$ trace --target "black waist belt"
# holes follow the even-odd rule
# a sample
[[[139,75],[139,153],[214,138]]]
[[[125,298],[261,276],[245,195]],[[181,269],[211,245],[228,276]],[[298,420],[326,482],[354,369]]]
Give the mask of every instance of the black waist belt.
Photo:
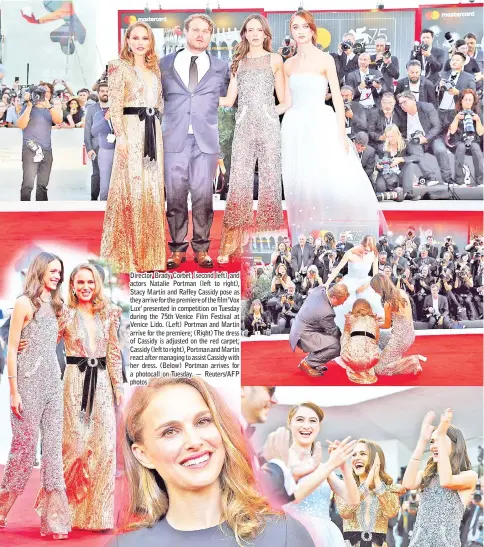
[[[71,356],[67,356],[66,360],[67,364],[77,365],[81,373],[86,372],[84,380],[81,410],[84,411],[88,410],[89,414],[91,414],[97,382],[98,368],[106,369],[106,357],[95,358],[91,358]]]
[[[352,331],[350,335],[351,337],[356,336],[365,336],[376,340],[376,339],[375,335],[370,332],[364,331]]]
[[[344,532],[343,536],[345,540],[349,540],[350,544],[353,546],[359,543],[359,547],[373,547],[375,544],[381,547],[384,543],[386,538],[386,534],[381,533],[377,533],[356,531],[357,532]]]
[[[144,157],[149,157],[150,160],[157,160],[156,137],[156,130],[155,119],[160,117],[159,109],[152,107],[124,107],[123,112],[126,115],[138,115],[140,120],[141,121],[145,121]]]

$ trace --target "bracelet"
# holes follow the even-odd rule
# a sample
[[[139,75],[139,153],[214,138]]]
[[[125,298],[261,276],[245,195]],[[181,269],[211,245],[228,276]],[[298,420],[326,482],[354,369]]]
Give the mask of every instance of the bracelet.
[[[412,459],[413,459],[417,461],[421,461],[420,458],[416,458],[412,456],[411,460]]]
[[[11,375],[13,376],[8,376],[8,379],[15,378],[17,378],[17,375]]]

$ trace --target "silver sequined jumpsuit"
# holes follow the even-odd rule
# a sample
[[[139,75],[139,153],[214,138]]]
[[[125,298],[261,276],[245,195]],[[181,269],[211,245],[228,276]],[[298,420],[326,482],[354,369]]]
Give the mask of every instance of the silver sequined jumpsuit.
[[[259,189],[257,214],[254,228],[258,231],[276,230],[283,227],[281,174],[281,141],[279,117],[275,111],[274,92],[274,76],[271,64],[271,53],[257,58],[242,58],[237,71],[238,107],[232,149],[232,158],[229,190],[224,215],[220,255],[234,255],[240,250],[242,235],[248,232],[254,227],[253,214],[253,193],[255,165],[258,160]]]
[[[10,451],[2,482],[0,486],[0,515],[5,517],[16,499],[24,490],[32,471],[38,438],[40,431],[42,444],[41,488],[34,506],[41,517],[41,535],[54,533],[65,534],[70,530],[70,518],[63,474],[62,448],[63,407],[61,373],[56,354],[58,331],[58,321],[51,303],[42,303],[35,316],[22,330],[21,338],[28,341],[28,347],[17,357],[17,382],[23,408],[20,420],[11,411],[11,421],[13,437]]]
[[[439,485],[439,479],[436,475],[427,487],[421,492],[421,499],[413,532],[413,539],[408,547],[461,547],[460,534],[460,526],[464,512],[464,506],[459,495],[458,491],[445,488]]]

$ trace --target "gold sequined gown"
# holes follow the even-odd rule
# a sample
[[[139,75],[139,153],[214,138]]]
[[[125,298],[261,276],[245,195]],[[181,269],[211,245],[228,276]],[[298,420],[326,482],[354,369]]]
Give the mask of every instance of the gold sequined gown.
[[[364,384],[374,384],[377,380],[374,369],[380,357],[380,353],[376,339],[379,329],[376,318],[368,316],[356,316],[350,313],[346,315],[345,328],[341,338],[341,358],[345,365],[348,378],[355,383]],[[367,332],[372,334],[375,338],[361,335],[351,336],[352,332]]]
[[[89,530],[101,530],[114,528],[114,505],[116,462],[116,424],[114,390],[122,390],[122,375],[121,356],[117,333],[120,308],[112,307],[103,318],[98,312],[94,317],[98,327],[96,340],[91,342],[82,315],[75,309],[65,307],[59,321],[59,335],[64,337],[66,356],[87,357],[106,357],[106,368],[97,367],[97,378],[91,411],[81,411],[84,383],[87,369],[82,373],[77,365],[67,365],[64,377],[64,416],[63,453],[64,473],[72,518],[73,527]]]
[[[35,504],[35,508],[41,517],[40,531],[42,535],[56,534],[66,534],[71,530],[67,497],[63,473],[62,450],[62,432],[63,414],[61,373],[56,353],[58,330],[58,322],[52,304],[42,302],[33,319],[22,329],[21,338],[28,341],[28,346],[17,356],[17,376],[18,390],[22,399],[22,419],[17,418],[11,411],[12,443],[0,489],[0,516],[6,516],[17,498],[24,490],[33,468],[39,434],[42,442],[41,485]],[[1,419],[2,427],[6,427],[7,418],[4,414]]]
[[[399,313],[392,312],[392,327],[391,331],[382,331],[380,337],[379,345],[382,350],[380,359],[375,368],[376,375],[418,374],[422,369],[418,356],[414,355],[403,357],[403,354],[410,349],[415,340],[415,334],[413,322]]]
[[[254,231],[259,232],[281,229],[284,225],[282,209],[281,165],[281,141],[279,117],[275,111],[274,92],[274,76],[271,64],[271,53],[257,58],[242,58],[237,71],[238,107],[235,119],[236,124],[232,146],[232,158],[229,189],[222,226],[222,234],[219,256],[232,256],[240,254],[245,235],[247,240],[250,233]],[[257,160],[258,162],[259,190],[256,218],[254,223],[253,201],[254,173]]]
[[[359,486],[360,498],[360,503],[355,505],[348,505],[340,496],[335,495],[336,506],[343,521],[343,536],[348,547],[388,547],[385,540],[388,529],[388,520],[396,516],[400,509],[399,497],[405,490],[400,485],[387,485],[382,483],[380,490],[369,490],[364,484]]]
[[[162,89],[159,69],[153,70],[151,86],[148,86],[139,70],[123,60],[115,60],[109,64],[108,79],[111,120],[116,137],[124,136],[128,145],[128,158],[126,162],[115,149],[113,168],[104,221],[101,246],[101,255],[109,261],[114,271],[121,273],[166,270],[164,178],[163,165],[163,145],[160,121],[156,119],[156,161],[151,161],[144,156],[145,122],[140,120],[138,115],[123,115],[123,107],[157,107],[161,113],[163,109]]]

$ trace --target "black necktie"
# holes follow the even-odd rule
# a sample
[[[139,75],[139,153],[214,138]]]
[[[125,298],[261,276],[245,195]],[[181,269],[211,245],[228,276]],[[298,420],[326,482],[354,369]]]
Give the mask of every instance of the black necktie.
[[[196,61],[198,57],[199,56],[192,56],[191,59],[189,71],[189,82],[188,87],[189,91],[193,92],[197,86],[198,84],[198,71]]]

